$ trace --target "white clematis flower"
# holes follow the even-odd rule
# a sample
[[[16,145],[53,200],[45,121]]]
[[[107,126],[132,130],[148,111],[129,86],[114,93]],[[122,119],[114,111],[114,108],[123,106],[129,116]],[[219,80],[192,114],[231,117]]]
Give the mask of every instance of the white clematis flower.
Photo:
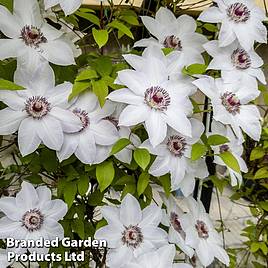
[[[26,90],[11,91],[5,90],[1,90],[0,95],[0,100],[4,102],[8,107],[0,111],[0,135],[8,135],[18,131],[18,141],[20,152],[24,156],[35,151],[41,143],[53,150],[59,150],[63,143],[63,132],[72,133],[80,130],[82,126],[80,120],[67,109],[70,105],[68,98],[72,90],[72,84],[68,82],[55,86],[55,80],[53,71],[48,64],[43,64],[31,75],[20,68],[15,72],[14,79],[15,83],[26,88]]]
[[[23,182],[21,191],[15,197],[4,197],[0,199],[0,210],[6,215],[0,219],[0,238],[4,239],[8,237],[21,240],[36,240],[42,238],[45,240],[52,240],[57,237],[61,240],[64,236],[64,228],[57,222],[64,217],[67,212],[67,205],[60,199],[51,200],[51,192],[49,188],[45,186],[40,186],[35,189],[29,182]],[[47,254],[50,248],[39,248],[27,248],[31,253],[35,251],[42,254]],[[22,249],[19,249],[26,252],[26,248]]]
[[[161,246],[167,244],[167,235],[165,231],[158,227],[162,216],[161,209],[154,204],[147,207],[143,210],[141,210],[139,203],[132,195],[127,194],[122,201],[120,208],[117,208],[113,206],[104,206],[101,210],[103,216],[109,224],[97,230],[95,235],[95,239],[105,239],[108,243],[109,249],[107,259],[107,265],[112,268],[125,267],[125,264],[140,256],[145,253],[155,250]]]
[[[184,216],[181,221],[181,225],[186,234],[185,240],[188,245],[194,248],[196,253],[202,265],[206,266],[210,265],[213,261],[215,257],[227,266],[229,266],[229,258],[226,252],[222,247],[222,241],[220,236],[215,230],[212,223],[201,202],[198,202],[191,197],[187,197],[187,204],[190,212],[185,215]]]
[[[169,227],[168,239],[170,243],[176,244],[183,252],[191,258],[193,256],[194,252],[194,251],[190,246],[186,245],[185,240],[185,233],[182,228],[181,225],[180,221],[184,214],[184,213],[177,204],[176,200],[171,194],[169,198],[168,199],[164,193],[160,193],[160,195],[167,209],[163,209],[163,213],[162,224]]]
[[[120,139],[125,138],[129,139],[130,140],[132,144],[129,145],[114,155],[120,161],[125,163],[130,164],[132,160],[132,154],[133,150],[141,144],[140,138],[135,134],[131,133],[131,129],[129,127],[119,126],[118,124],[120,115],[125,106],[124,104],[117,104],[107,100],[105,106],[109,109],[110,109],[114,110],[112,114],[109,115],[105,118],[108,120],[112,123],[114,124],[118,131],[119,137]]]
[[[147,39],[143,39],[135,43],[134,46],[139,47],[147,47],[151,45],[156,45],[162,48],[172,48],[175,50],[179,51],[183,60],[188,65],[194,63],[204,63],[204,60],[201,54],[204,50],[202,46],[207,40],[204,36],[200,34],[195,32],[197,27],[195,20],[191,17],[187,15],[183,15],[177,18],[174,15],[169,9],[162,7],[156,13],[155,19],[151,17],[147,16],[141,16],[142,21],[145,26],[148,30],[156,39],[152,37]]]
[[[177,190],[184,178],[187,172],[191,173],[191,166],[189,165],[191,157],[191,149],[193,144],[197,142],[204,131],[204,127],[202,123],[195,119],[191,118],[192,138],[186,136],[171,129],[168,130],[167,136],[162,143],[155,147],[152,146],[149,140],[143,142],[140,147],[148,149],[151,154],[157,155],[155,160],[149,169],[150,174],[157,177],[170,173],[171,177],[171,186],[172,190]]]
[[[104,120],[110,112],[104,109],[101,109],[98,103],[98,100],[95,94],[91,92],[86,92],[78,97],[78,99],[69,109],[76,117],[80,119],[82,124],[82,129],[78,132],[64,135],[64,140],[62,148],[56,153],[60,161],[67,159],[73,154],[82,162],[86,164],[93,164],[100,157],[104,155],[102,151],[98,153],[96,145],[106,146],[110,146],[114,144],[118,139],[118,135],[116,127],[112,123],[107,120]]]
[[[193,82],[204,94],[210,98],[212,103],[213,109],[213,118],[218,121],[226,125],[230,125],[239,139],[243,139],[243,135],[241,129],[254,140],[259,140],[261,132],[260,115],[259,111],[255,105],[247,104],[256,98],[256,94],[247,89],[247,87],[238,83],[224,83],[221,78],[215,79],[207,76],[203,76]]]
[[[184,263],[179,263],[173,264],[173,262],[176,252],[174,245],[167,245],[160,248],[153,252],[150,252],[141,256],[135,261],[132,262],[125,265],[124,268],[156,268],[154,267],[161,268],[192,268],[192,266],[188,264]]]
[[[204,45],[204,47],[206,50],[213,58],[208,67],[208,69],[221,70],[221,76],[226,83],[229,83],[238,81],[248,86],[248,90],[255,91],[257,97],[259,93],[258,87],[257,78],[261,83],[266,84],[266,80],[263,72],[261,68],[263,61],[261,57],[252,49],[247,52],[242,48],[235,42],[230,45],[226,47],[219,47],[219,41],[213,40]]]
[[[46,10],[54,6],[59,4],[64,12],[66,16],[71,14],[75,12],[81,5],[83,0],[44,0]]]
[[[118,72],[118,77],[116,83],[124,85],[128,88],[116,90],[109,94],[108,98],[113,101],[129,104],[122,112],[119,118],[119,126],[132,126],[143,122],[148,133],[151,144],[155,146],[159,144],[165,139],[167,131],[167,125],[187,136],[191,136],[191,125],[187,115],[192,114],[192,105],[188,97],[189,93],[189,87],[186,86],[178,81],[173,81],[169,79],[167,63],[162,61],[155,57],[149,57],[144,59],[146,60],[147,72],[142,72],[138,70],[125,70]],[[154,49],[156,48],[149,48],[149,50]]]
[[[215,154],[219,154],[227,151],[231,152],[238,162],[241,171],[245,173],[248,171],[247,165],[246,164],[242,157],[243,152],[243,148],[242,141],[236,138],[233,132],[230,127],[222,125],[222,124],[214,120],[213,119],[212,126],[212,133],[209,133],[209,135],[213,135],[216,134],[221,135],[229,139],[229,142],[216,146],[212,146],[212,148]],[[234,186],[238,185],[240,186],[242,182],[242,175],[228,167],[219,156],[215,155],[214,158],[214,163],[218,164],[219,165],[226,166],[229,172],[231,180],[231,185]]]
[[[0,17],[1,15],[0,29],[8,39],[0,39],[0,58],[1,60],[9,58],[18,58],[19,64],[22,64],[26,68],[33,70],[38,67],[40,61],[47,61],[59,65],[68,65],[75,64],[72,48],[64,38],[62,38],[63,32],[57,30],[45,22],[41,16],[37,0],[14,0],[14,10],[13,15],[4,7],[0,5]]]
[[[187,169],[185,175],[182,180],[172,186],[172,189],[177,190],[175,189],[180,189],[180,190],[185,197],[187,197],[193,193],[195,185],[195,178],[204,179],[208,177],[209,175],[208,169],[206,164],[205,159],[202,158],[194,161],[189,160],[188,163]]]
[[[251,0],[215,0],[218,6],[219,7],[211,7],[201,13],[199,20],[212,23],[221,23],[221,26],[219,36],[219,43],[221,47],[227,46],[233,42],[237,39],[242,47],[247,51],[253,49],[254,41],[261,43],[267,43],[267,31],[266,27],[262,23],[266,18],[264,10],[260,8]]]

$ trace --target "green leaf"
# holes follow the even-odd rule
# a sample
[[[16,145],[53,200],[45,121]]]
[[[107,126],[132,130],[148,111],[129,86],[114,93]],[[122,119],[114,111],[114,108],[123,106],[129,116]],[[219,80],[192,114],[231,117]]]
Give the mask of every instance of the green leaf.
[[[265,150],[261,147],[255,147],[251,152],[250,157],[250,161],[252,161],[258,159],[263,158],[265,154]]]
[[[139,26],[137,25],[139,25],[139,21],[138,21],[137,17],[133,16],[123,15],[119,17],[119,19],[124,21],[130,24],[131,25]]]
[[[192,160],[196,160],[200,159],[204,154],[205,156],[206,150],[207,152],[207,147],[204,145],[200,143],[197,143],[192,146],[191,157]]]
[[[108,24],[109,27],[115,28],[119,30],[129,37],[133,39],[134,39],[134,37],[132,33],[128,27],[124,24],[118,21],[119,20],[115,20]]]
[[[75,198],[77,191],[77,186],[75,182],[67,182],[64,186],[64,190],[63,188],[64,193],[63,196],[64,194],[64,199],[67,204],[69,208],[71,207]]]
[[[0,5],[2,5],[6,7],[11,13],[13,10],[13,0],[0,0]]]
[[[76,81],[90,80],[93,79],[98,78],[98,75],[96,71],[92,69],[86,69],[84,70],[80,73],[79,74],[76,78]]]
[[[263,167],[258,170],[257,171],[254,176],[254,179],[258,179],[267,178],[268,176],[268,167]]]
[[[143,172],[139,177],[137,187],[137,192],[139,197],[142,193],[143,194],[149,183],[149,180],[150,176],[147,172]]]
[[[212,135],[208,137],[207,142],[210,145],[214,146],[224,144],[229,142],[229,139],[221,135],[219,135],[215,134],[217,135]]]
[[[43,149],[41,152],[40,157],[41,163],[44,168],[49,172],[53,172],[57,170],[58,162],[55,151],[52,151],[47,149]]]
[[[115,154],[119,152],[123,149],[130,144],[131,144],[131,141],[129,139],[125,138],[123,138],[119,139],[113,146],[110,154],[111,155]]]
[[[263,210],[264,209],[266,211],[268,211],[268,201],[263,201],[259,202],[259,204]]]
[[[0,90],[21,90],[25,89],[25,88],[14,83],[10,81],[2,79],[0,79]]]
[[[108,76],[112,73],[113,67],[113,66],[112,62],[110,58],[106,56],[101,56],[103,57],[99,57],[93,64],[94,65],[97,72],[103,77]]]
[[[120,198],[121,200],[129,193],[133,195],[135,194],[136,190],[136,184],[127,184],[124,188],[123,190]]]
[[[169,197],[171,190],[171,185],[170,174],[165,174],[167,175],[164,175],[160,177],[159,178],[160,181],[167,197]]]
[[[90,193],[88,200],[88,204],[91,206],[95,206],[93,207],[101,205],[104,195],[105,194],[99,191],[100,190],[96,190],[91,194]]]
[[[259,243],[257,242],[253,242],[250,247],[250,251],[253,252],[253,253],[258,251],[260,247],[259,248]]]
[[[104,46],[107,42],[109,38],[109,35],[107,30],[98,30],[94,28],[93,27],[92,32],[94,39],[98,45],[99,47],[100,48]]]
[[[81,239],[84,239],[85,238],[84,223],[82,220],[83,219],[80,219],[76,218],[76,220],[75,218],[71,224],[72,228],[74,231],[74,232],[78,234]]]
[[[204,74],[206,71],[207,66],[204,64],[199,64],[195,63],[197,64],[192,64],[187,67],[186,68],[186,72],[191,75],[198,74]]]
[[[209,177],[215,186],[220,192],[222,194],[225,187],[226,186],[228,185],[228,182],[224,179],[223,178],[221,179],[214,175]]]
[[[76,11],[75,15],[76,13],[76,15],[85,19],[100,27],[100,21],[98,17],[96,15],[88,13],[84,13],[79,11]]]
[[[223,161],[228,167],[232,169],[236,172],[240,173],[240,168],[239,164],[237,160],[233,155],[231,152],[227,151],[228,152],[224,152],[219,155]]]
[[[96,177],[99,184],[100,190],[102,192],[109,186],[110,186],[114,178],[115,172],[112,162],[107,162],[107,161],[97,165],[96,170]]]
[[[109,93],[107,84],[103,80],[100,80],[96,81],[91,81],[92,85],[92,87],[93,91],[98,98],[99,102],[101,107],[103,107],[106,101],[106,97],[108,96],[108,92]]]
[[[137,148],[134,152],[134,158],[137,164],[138,164],[144,171],[150,162],[150,155],[147,149],[141,148]]]
[[[134,177],[129,175],[126,175],[122,177],[115,181],[114,185],[122,185],[131,184],[135,184],[136,182]]]
[[[217,26],[213,24],[205,23],[203,26],[205,29],[211,32],[217,32],[219,30]]]
[[[77,96],[84,91],[90,87],[90,83],[88,82],[75,82],[73,86],[72,93],[70,94],[69,99],[70,100],[75,97]]]
[[[35,184],[39,184],[43,183],[42,177],[41,176],[37,174],[32,174],[34,175],[31,175],[27,177],[24,178],[24,180],[26,180],[30,182],[31,183]]]
[[[83,175],[79,177],[77,187],[78,185],[78,191],[81,196],[83,196],[87,193],[89,186],[89,180],[88,176],[84,175]]]

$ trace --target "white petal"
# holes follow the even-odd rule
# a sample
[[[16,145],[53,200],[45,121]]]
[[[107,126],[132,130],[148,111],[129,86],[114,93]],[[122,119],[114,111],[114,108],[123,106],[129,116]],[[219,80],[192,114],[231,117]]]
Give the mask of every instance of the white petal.
[[[96,155],[96,145],[94,137],[92,134],[87,132],[88,133],[81,133],[79,139],[80,137],[80,140],[77,148],[75,152],[76,157],[82,162],[86,164],[91,164],[94,162]]]
[[[145,228],[147,226],[158,226],[161,220],[162,216],[162,212],[160,208],[157,205],[153,204],[149,206],[147,206],[144,210],[143,208],[142,215],[142,220],[139,224],[139,225],[141,228]]]
[[[128,247],[127,246],[123,246],[116,249],[109,250],[107,256],[107,266],[112,268],[112,267],[116,268],[117,267],[121,267],[125,265],[126,263],[130,262],[133,258],[133,254],[132,250]]]
[[[71,14],[75,12],[81,5],[82,4],[82,0],[77,0],[67,1],[61,0],[60,3],[61,6],[66,16]]]
[[[95,234],[94,238],[99,240],[103,240],[103,239],[107,241],[109,249],[110,248],[118,248],[122,242],[121,243],[122,233],[116,226],[111,225],[107,225],[97,230]]]
[[[62,38],[57,39],[49,41],[40,45],[40,48],[43,49],[42,56],[47,60],[52,63],[57,65],[66,66],[75,64],[73,51],[69,44]]]
[[[144,100],[145,99],[141,96],[135,94],[131,91],[128,89],[118,89],[120,90],[116,90],[110,93],[107,98],[113,101],[117,102],[130,104],[134,105],[138,105],[141,104]]]
[[[214,255],[217,259],[223,263],[228,267],[230,262],[229,257],[225,250],[222,248],[216,245],[213,245],[212,250],[213,248]]]
[[[3,239],[10,237],[11,237],[15,236],[18,231],[20,230],[21,226],[21,222],[19,221],[13,221],[11,220],[7,217],[2,217],[0,220],[0,238]]]
[[[105,218],[108,223],[114,225],[123,230],[124,230],[124,228],[120,220],[120,209],[116,207],[107,206],[103,206],[101,209],[102,216]]]
[[[24,46],[21,40],[17,39],[0,39],[0,60],[2,60],[10,58],[14,58],[18,57],[19,53],[18,52],[23,50],[24,48]]]
[[[260,119],[260,114],[256,106],[252,105],[245,105],[241,107],[240,112],[240,113],[236,115],[238,123],[245,133],[251,137],[253,139],[257,141],[260,139],[261,130],[261,126],[259,121]]]
[[[13,16],[7,8],[1,5],[0,8],[0,15],[1,19],[0,23],[0,27],[1,33],[2,31],[4,35],[11,38],[15,38],[20,36],[20,32],[22,28],[22,26],[15,16]]]
[[[72,133],[80,131],[82,129],[82,125],[81,121],[78,116],[77,116],[73,113],[70,111],[62,109],[58,107],[53,107],[50,112],[50,115],[54,117],[60,121],[62,128],[63,131],[67,133]]]
[[[18,0],[14,0],[13,9],[13,14],[14,14],[20,19],[21,19],[24,25],[32,25],[38,28],[40,28],[41,25],[43,21],[41,17],[39,6],[37,1],[35,0],[23,0],[25,1]]]
[[[163,26],[157,21],[151,17],[147,16],[141,16],[141,19],[144,25],[148,30],[151,34],[159,39],[163,39],[161,37],[163,36],[164,32]]]
[[[142,39],[138,41],[135,42],[133,46],[134,47],[144,47],[157,46],[161,48],[162,48],[162,46],[155,38],[151,37],[150,38]]]
[[[175,189],[181,188],[180,189],[185,197],[189,197],[188,196],[193,193],[194,188],[195,184],[195,180],[193,176],[186,174],[182,181],[179,183],[178,188]],[[175,190],[174,186],[173,188],[172,186],[172,190]]]
[[[168,8],[160,7],[156,14],[155,19],[160,22],[159,23],[163,24],[176,23],[176,17],[174,15]]]
[[[126,163],[130,164],[132,160],[132,150],[128,149],[129,148],[124,148],[124,149],[114,155],[118,160],[124,163]]]
[[[10,219],[16,221],[20,221],[23,214],[24,213],[23,210],[19,209],[16,204],[16,201],[14,197],[4,197],[0,199],[0,211],[1,211]]]
[[[69,82],[65,82],[62,84],[58,85],[54,88],[52,88],[49,92],[49,96],[48,100],[52,105],[53,106],[58,106],[62,108],[66,108],[70,106],[70,103],[68,102],[68,98],[71,93],[73,85]]]
[[[123,70],[118,73],[118,78],[120,82],[128,88],[134,93],[139,96],[140,96],[144,97],[144,93],[147,88],[149,87],[149,83],[147,79],[145,74],[134,70]]]
[[[222,23],[219,35],[219,41],[220,47],[224,47],[232,43],[236,38],[236,36],[232,30],[230,24],[225,22],[223,23]]]
[[[60,162],[64,160],[69,158],[76,150],[78,146],[79,140],[78,136],[75,134],[65,134],[64,137],[64,142],[60,150],[58,151],[57,152],[57,156]]]
[[[164,175],[168,173],[170,169],[169,157],[165,156],[158,156],[155,160],[151,166],[149,170],[149,173],[156,177]]]
[[[16,198],[16,204],[19,208],[24,209],[25,212],[31,209],[33,209],[37,207],[38,203],[38,196],[36,191],[32,184],[29,183],[25,181],[23,181],[21,185],[22,188],[21,189],[19,193],[17,193]]]
[[[37,129],[38,135],[44,144],[49,148],[53,150],[60,150],[61,147],[63,143],[63,132],[62,127],[60,121],[49,115],[47,115],[41,119],[39,129]]]
[[[4,108],[6,109],[0,110],[0,134],[3,135],[8,135],[13,133],[17,131],[23,119],[27,117],[27,113],[24,111],[15,111],[9,108]]]
[[[172,128],[184,135],[189,136],[193,135],[192,134],[191,124],[189,120],[185,114],[184,115],[182,110],[181,112],[179,109],[176,110],[180,112],[178,114],[175,109],[168,109],[166,112],[167,116],[165,118],[166,123]]]
[[[18,142],[20,151],[23,156],[27,155],[32,153],[37,149],[41,142],[41,140],[37,133],[37,129],[41,126],[39,120],[29,117],[24,119],[21,123],[19,127],[18,136]]]
[[[142,214],[140,206],[136,198],[129,194],[127,194],[124,198],[121,204],[120,211],[120,219],[123,224],[128,227],[130,225],[137,225],[142,219]]]
[[[102,120],[96,124],[92,124],[90,127],[90,128],[94,134],[95,140],[97,144],[104,145],[110,145],[116,142],[117,139],[119,138],[117,130],[113,124],[107,120]]]
[[[182,29],[178,29],[181,33],[185,33],[188,34],[192,32],[195,32],[197,26],[195,20],[190,16],[185,14],[180,16],[177,19],[177,24],[181,27],[177,27]]]
[[[41,29],[41,31],[47,40],[54,40],[58,38],[62,35],[63,35],[63,32],[58,30],[47,23],[43,23]]]
[[[159,228],[155,227],[157,228],[150,226],[146,226],[148,227],[142,228],[142,229],[145,241],[146,240],[148,240],[156,246],[158,247],[164,244],[166,244],[167,240],[167,234],[163,229]]]
[[[43,213],[45,216],[54,220],[57,221],[61,220],[66,214],[68,210],[67,204],[61,200],[60,199],[56,199],[47,202],[42,205],[41,209]]]
[[[156,146],[159,144],[165,139],[167,131],[167,127],[166,122],[162,119],[161,114],[161,112],[156,111],[152,109],[148,115],[148,117],[145,121],[145,127],[149,137],[150,142],[154,148]]]
[[[140,106],[128,105],[122,112],[119,118],[119,125],[126,126],[131,126],[136,125],[140,123],[145,121],[148,118],[149,108],[148,108],[144,105]]]
[[[214,258],[214,256],[211,251],[212,248],[213,251],[213,246],[210,250],[210,246],[209,248],[208,243],[202,239],[200,239],[198,247],[196,249],[196,253],[199,259],[202,264],[202,265],[207,266],[211,264]]]
[[[46,186],[39,186],[36,190],[37,192],[40,204],[39,205],[51,200],[51,190]]]
[[[62,240],[64,237],[64,230],[62,226],[56,221],[52,219],[46,219],[44,222],[44,228],[50,240],[54,240],[55,238],[59,238],[59,240]]]
[[[216,23],[221,22],[224,16],[224,15],[220,10],[219,8],[215,7],[211,7],[202,12],[198,19],[205,22]]]

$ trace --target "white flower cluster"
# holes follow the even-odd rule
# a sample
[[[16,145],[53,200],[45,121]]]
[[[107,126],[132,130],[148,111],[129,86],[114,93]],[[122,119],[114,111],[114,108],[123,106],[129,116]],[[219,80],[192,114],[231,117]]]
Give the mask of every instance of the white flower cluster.
[[[37,0],[14,0],[13,15],[4,7],[0,5],[0,31],[7,37],[0,40],[0,59],[17,58],[17,68],[13,81],[26,89],[15,91],[1,90],[0,99],[7,107],[0,111],[0,135],[9,135],[18,132],[19,150],[23,156],[33,153],[42,144],[55,151],[60,162],[74,154],[83,164],[99,164],[109,157],[112,146],[121,138],[128,138],[132,143],[115,155],[118,160],[131,164],[133,148],[145,148],[156,157],[148,172],[156,177],[170,173],[172,190],[180,189],[185,197],[189,208],[186,215],[178,206],[174,199],[162,196],[165,206],[163,212],[157,205],[151,205],[142,210],[137,200],[131,195],[125,196],[120,208],[104,206],[101,212],[109,224],[97,231],[96,238],[107,240],[110,249],[106,260],[110,268],[126,267],[133,268],[150,267],[169,268],[173,267],[188,268],[189,264],[173,264],[175,253],[175,245],[191,258],[196,254],[203,266],[208,266],[216,258],[228,266],[229,258],[221,246],[221,241],[202,205],[189,197],[193,191],[195,179],[209,177],[204,158],[197,161],[191,161],[192,145],[198,142],[205,129],[202,123],[193,117],[193,106],[190,98],[199,88],[211,101],[213,113],[212,133],[228,137],[228,143],[212,147],[216,154],[228,151],[233,153],[242,171],[247,172],[247,167],[242,157],[243,132],[255,140],[259,140],[261,131],[260,114],[256,106],[249,103],[259,95],[257,80],[266,83],[261,67],[264,61],[254,52],[254,42],[266,43],[267,33],[262,22],[265,18],[264,12],[255,6],[252,0],[216,0],[217,7],[211,7],[200,15],[199,20],[220,24],[219,40],[209,41],[196,31],[196,21],[186,14],[177,18],[166,8],[161,7],[154,18],[143,16],[142,21],[153,37],[135,42],[135,47],[146,47],[141,56],[132,54],[124,55],[124,59],[133,68],[118,72],[115,83],[123,87],[108,94],[106,104],[101,107],[95,94],[88,91],[68,102],[72,89],[72,84],[68,82],[55,86],[54,73],[49,63],[64,66],[75,64],[74,46],[64,35],[46,22],[41,14]],[[0,199],[0,209],[6,216],[0,220],[0,239],[8,237],[34,239],[41,237],[52,239],[58,236],[63,237],[63,228],[57,223],[67,212],[66,204],[58,200],[51,201],[50,191],[44,187],[35,188],[24,181],[21,192],[15,198],[7,197]],[[194,63],[205,63],[202,54],[206,50],[213,58],[207,69],[221,70],[221,79],[203,75],[195,79],[181,73],[184,67]],[[81,0],[45,0],[46,9],[59,4],[67,16],[81,6]],[[149,138],[142,142],[138,136],[131,132],[131,128],[143,124]],[[229,168],[232,185],[241,184],[241,174]],[[159,227],[160,222],[169,228],[169,234]],[[215,156],[215,163],[225,165],[220,157]],[[162,48],[169,48],[173,51],[165,55]]]
[[[104,206],[101,211],[103,216],[109,224],[96,231],[95,238],[107,240],[109,249],[107,257],[107,265],[111,268],[122,268],[120,267],[139,268],[147,267],[150,268],[156,267],[165,268],[187,268],[192,266],[184,263],[177,264],[173,264],[175,253],[175,246],[178,246],[185,254],[191,258],[196,254],[203,266],[207,266],[212,263],[215,257],[225,264],[229,266],[229,258],[226,252],[221,246],[222,242],[220,236],[215,230],[212,223],[201,202],[197,202],[191,196],[186,199],[188,210],[186,214],[178,207],[178,202],[172,196],[167,199],[164,194],[162,197],[165,207],[162,211],[158,206],[154,204],[149,206],[142,210],[138,202],[132,195],[128,194],[123,200],[119,208],[112,206]],[[158,227],[160,222],[169,228],[168,235],[163,229]]]

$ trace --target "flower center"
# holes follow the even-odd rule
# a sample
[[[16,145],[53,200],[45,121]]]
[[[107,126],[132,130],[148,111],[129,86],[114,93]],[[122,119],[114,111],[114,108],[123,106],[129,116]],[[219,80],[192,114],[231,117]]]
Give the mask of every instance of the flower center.
[[[170,220],[171,224],[173,227],[177,232],[181,232],[182,230],[181,224],[178,218],[178,216],[175,212],[171,212],[170,216]]]
[[[103,119],[107,120],[113,124],[117,129],[118,130],[121,128],[118,126],[119,120],[116,118],[112,116],[107,116],[107,117]]]
[[[248,21],[248,20],[250,17],[250,11],[247,6],[242,3],[237,2],[235,3],[230,5],[227,10],[227,14],[231,20],[232,20],[237,23],[244,22]]]
[[[75,108],[73,111],[74,114],[79,117],[80,120],[82,124],[82,130],[81,128],[80,132],[82,131],[89,126],[90,121],[88,115],[88,113],[84,110],[78,109],[80,108]]]
[[[182,49],[182,47],[180,39],[174,35],[170,35],[172,36],[167,36],[164,41],[163,44],[165,48],[171,48],[181,51]]]
[[[20,37],[24,42],[26,45],[31,47],[38,48],[41,43],[46,43],[47,41],[42,32],[37,27],[27,25],[23,27],[21,31],[21,35]]]
[[[177,157],[181,157],[184,153],[187,144],[185,138],[182,137],[178,135],[172,135],[174,136],[170,136],[167,142],[167,146],[170,152],[176,156]]]
[[[168,106],[170,105],[170,97],[167,91],[164,89],[158,86],[152,86],[145,91],[145,95],[144,98],[145,102],[150,108],[161,111],[166,111]]]
[[[38,209],[32,209],[28,211],[23,215],[21,222],[22,220],[22,226],[26,228],[27,230],[31,232],[36,231],[40,229],[44,221],[44,217]]]
[[[221,145],[220,148],[220,153],[223,153],[229,151],[230,148],[229,147],[227,144],[223,144],[225,145]]]
[[[251,65],[251,60],[249,55],[244,49],[240,48],[234,50],[231,56],[231,59],[234,66],[238,69],[243,69],[241,70],[248,69]]]
[[[233,115],[235,115],[240,112],[240,108],[241,104],[239,99],[238,99],[234,93],[229,92],[225,92],[221,97],[222,105],[224,106],[227,111]]]
[[[27,113],[35,119],[40,119],[46,115],[51,109],[50,104],[45,97],[39,96],[35,96],[28,98],[25,104],[25,109]]]
[[[209,236],[208,232],[208,228],[206,224],[202,221],[198,220],[197,221],[195,225],[195,227],[198,233],[198,236],[201,238],[207,239]]]
[[[140,245],[143,241],[143,235],[140,228],[137,226],[130,225],[129,227],[125,227],[125,229],[122,234],[122,241],[125,246],[125,244],[129,247],[136,248],[140,246]]]

